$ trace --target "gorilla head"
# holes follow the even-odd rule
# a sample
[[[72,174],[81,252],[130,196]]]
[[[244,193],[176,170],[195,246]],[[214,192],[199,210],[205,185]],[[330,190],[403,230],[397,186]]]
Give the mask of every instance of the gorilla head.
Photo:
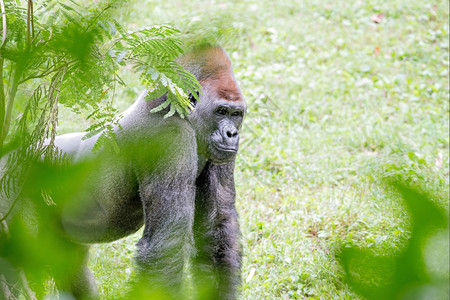
[[[211,47],[199,50],[186,55],[181,59],[181,63],[188,70],[196,76],[202,86],[202,94],[200,94],[200,99],[189,118],[196,132],[197,144],[197,150],[200,156],[215,163],[222,163],[234,160],[239,146],[239,132],[246,109],[246,105],[240,89],[234,77],[230,60],[222,49],[218,47]]]

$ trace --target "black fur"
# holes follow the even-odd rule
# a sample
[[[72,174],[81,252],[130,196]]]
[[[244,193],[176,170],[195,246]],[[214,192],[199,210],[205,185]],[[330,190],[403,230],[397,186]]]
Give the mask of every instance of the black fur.
[[[218,165],[208,162],[196,182],[196,190],[194,232],[194,237],[197,254],[193,261],[194,277],[197,290],[204,293],[203,299],[234,299],[240,280],[241,254],[241,247],[239,241],[240,233],[237,213],[235,207],[235,191],[233,174],[234,162]],[[204,287],[205,283],[212,285]]]

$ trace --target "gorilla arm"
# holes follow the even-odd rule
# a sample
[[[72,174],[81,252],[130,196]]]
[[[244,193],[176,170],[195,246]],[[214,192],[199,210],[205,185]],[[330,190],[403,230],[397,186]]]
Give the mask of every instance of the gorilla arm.
[[[144,206],[145,224],[143,236],[138,244],[138,250],[136,259],[140,284],[152,289],[161,289],[170,294],[175,299],[180,299],[184,265],[192,248],[192,228],[194,216],[195,181],[197,170],[197,155],[194,131],[187,125],[187,121],[179,119],[174,119],[164,127],[164,131],[158,135],[158,144],[152,146],[149,150],[157,160],[149,161],[146,155],[138,155],[134,164],[140,167],[136,170],[139,184],[139,192]],[[151,169],[155,171],[151,173],[147,171]]]
[[[239,242],[240,236],[238,217],[235,206],[234,162],[216,165],[208,162],[196,182],[197,187],[195,204],[194,239],[197,253],[193,260],[193,272],[196,288],[204,299],[235,299],[241,279],[241,270],[242,250]]]

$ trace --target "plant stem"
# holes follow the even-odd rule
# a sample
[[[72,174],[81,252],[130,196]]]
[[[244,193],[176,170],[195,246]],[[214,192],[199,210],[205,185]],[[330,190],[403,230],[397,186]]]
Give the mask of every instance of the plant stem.
[[[31,24],[32,4],[31,0],[28,0],[27,17],[27,45],[30,46],[31,42]]]
[[[7,27],[6,18],[6,14],[3,0],[0,0],[0,4],[2,16],[3,33],[2,36],[2,47],[4,46],[6,39]]]
[[[3,75],[3,67],[4,61],[3,57],[1,57],[0,58],[0,158],[3,154],[3,133],[5,114],[5,96],[4,92]],[[1,56],[1,52],[0,55]]]
[[[9,131],[9,130],[11,123],[11,118],[12,110],[15,99],[16,94],[18,87],[20,78],[22,74],[22,67],[19,65],[17,65],[15,71],[13,80],[11,88],[9,94],[8,105],[7,103],[6,113],[4,117],[3,126],[0,139],[0,144],[3,145],[5,139]]]
[[[5,116],[5,96],[4,92],[3,73],[4,58],[3,57],[3,51],[6,41],[7,28],[5,7],[3,0],[0,0],[0,5],[2,17],[2,42],[0,50],[0,158],[3,154],[3,127]]]

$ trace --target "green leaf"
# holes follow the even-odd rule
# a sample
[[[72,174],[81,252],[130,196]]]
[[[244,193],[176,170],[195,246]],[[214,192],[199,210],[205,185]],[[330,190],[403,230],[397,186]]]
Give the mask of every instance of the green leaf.
[[[170,101],[166,101],[164,102],[158,106],[154,108],[149,112],[153,113],[158,112],[168,107],[170,103]]]

